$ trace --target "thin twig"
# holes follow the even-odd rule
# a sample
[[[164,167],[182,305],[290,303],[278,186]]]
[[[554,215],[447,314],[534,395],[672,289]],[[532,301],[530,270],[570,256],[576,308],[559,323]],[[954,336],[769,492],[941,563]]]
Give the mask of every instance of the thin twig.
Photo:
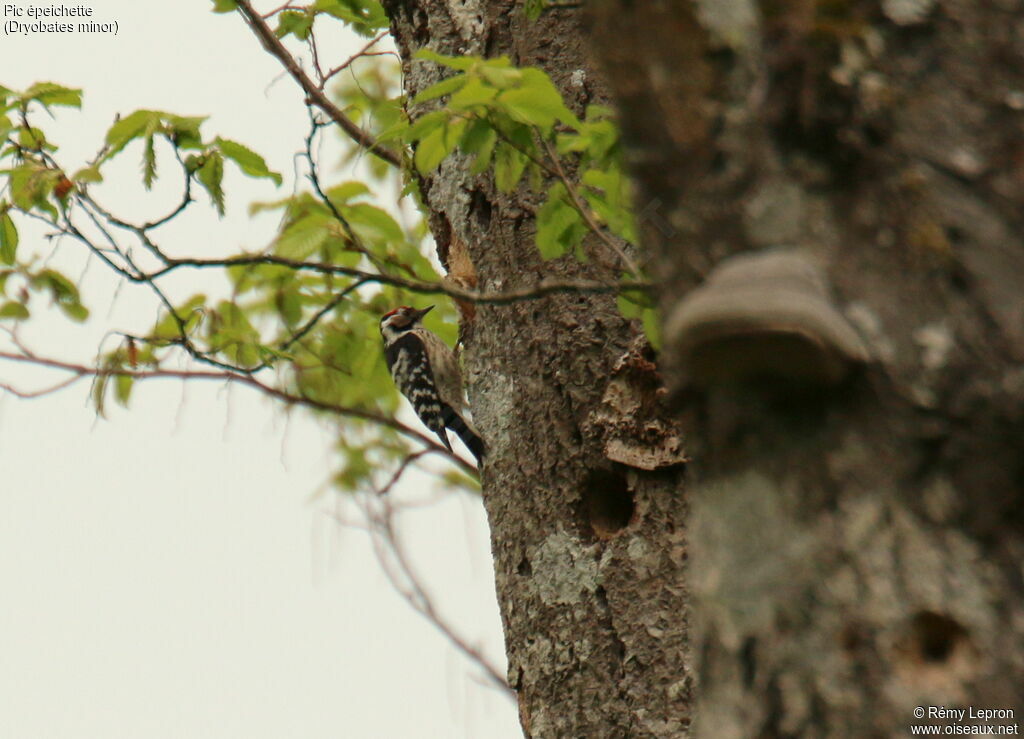
[[[290,10],[303,11],[307,9],[301,6],[294,6],[289,3],[286,3],[262,15],[261,18],[268,19],[285,10]]]
[[[447,449],[430,437],[390,417],[372,411],[320,401],[306,396],[298,395],[264,384],[253,376],[236,371],[175,370],[159,368],[150,370],[127,369],[118,367],[100,368],[37,356],[22,348],[22,354],[0,352],[0,359],[70,372],[78,379],[108,376],[126,376],[137,380],[158,379],[209,380],[232,382],[253,388],[268,396],[291,404],[370,422],[390,428],[426,446],[431,452],[440,454],[450,459],[468,473],[474,476],[478,474],[476,468]]]
[[[621,258],[632,275],[637,276],[641,274],[639,268],[623,249],[620,245],[615,242],[594,219],[592,214],[566,173],[557,154],[549,142],[541,136],[540,140],[550,159],[558,177],[565,187],[574,207],[584,220],[589,229],[593,233],[607,246]]]
[[[371,536],[377,558],[395,590],[419,613],[438,629],[456,648],[481,668],[491,683],[511,697],[514,693],[501,673],[478,648],[472,645],[464,638],[440,615],[410,562],[394,527],[393,506],[390,498],[382,498],[379,513],[367,507],[363,509],[367,519],[372,523],[371,530],[377,536]],[[382,549],[382,544],[386,545],[391,557]],[[392,564],[397,565],[399,572],[394,571]]]
[[[321,89],[332,77],[346,69],[361,57],[368,56],[386,55],[392,52],[382,52],[370,53],[369,50],[389,34],[388,30],[379,34],[365,45],[357,52],[340,65],[330,70],[323,78],[321,82]]]
[[[309,108],[311,130],[305,140],[305,146],[304,153],[309,169],[307,176],[319,198],[342,228],[354,250],[361,254],[381,273],[385,272],[383,262],[374,255],[366,248],[348,220],[335,205],[326,194],[321,185],[318,172],[318,166],[313,152],[315,139],[319,130],[324,124],[318,120],[311,108]]]
[[[127,275],[136,282],[157,279],[180,268],[228,267],[255,264],[284,266],[295,270],[348,276],[370,282],[389,285],[420,294],[442,294],[457,299],[476,303],[500,305],[530,300],[561,292],[577,292],[601,294],[651,290],[652,284],[644,281],[628,281],[612,282],[592,280],[571,280],[545,279],[536,284],[499,292],[482,292],[464,289],[453,284],[406,279],[322,262],[299,261],[273,255],[246,254],[220,259],[193,258],[171,259],[168,265],[153,272],[147,273],[137,278]]]
[[[364,280],[357,280],[336,295],[325,305],[318,311],[300,328],[290,337],[286,340],[281,342],[278,347],[280,351],[285,351],[298,341],[305,337],[325,315],[335,308],[350,294],[366,283]]]
[[[445,295],[451,298],[478,304],[504,305],[536,299],[558,293],[583,293],[604,294],[626,292],[645,292],[652,289],[653,283],[638,280],[608,281],[546,278],[537,283],[504,291],[476,291],[463,288],[455,284],[411,279],[367,271],[324,262],[294,260],[270,254],[241,254],[224,258],[172,258],[162,253],[164,265],[151,271],[135,273],[115,263],[83,233],[68,222],[57,224],[32,212],[25,212],[28,216],[39,220],[80,241],[115,272],[134,283],[150,283],[180,269],[189,268],[197,269],[254,265],[270,265],[286,267],[293,270],[347,276],[366,283],[385,284],[419,294],[430,295]],[[126,227],[134,231],[139,228],[126,223]]]
[[[327,96],[324,91],[310,78],[266,23],[261,15],[256,12],[248,0],[235,0],[241,15],[268,52],[277,58],[314,104],[330,117],[349,137],[363,148],[396,167],[401,167],[401,158],[399,154],[378,143],[373,136],[363,130],[346,116]]]
[[[8,384],[0,383],[0,389],[22,399],[32,399],[49,395],[57,392],[78,382],[81,378],[80,376],[73,376],[54,385],[35,390],[28,391],[20,389]]]
[[[387,495],[397,484],[407,469],[425,454],[426,449],[406,455],[398,467],[384,486],[376,490],[377,495]]]

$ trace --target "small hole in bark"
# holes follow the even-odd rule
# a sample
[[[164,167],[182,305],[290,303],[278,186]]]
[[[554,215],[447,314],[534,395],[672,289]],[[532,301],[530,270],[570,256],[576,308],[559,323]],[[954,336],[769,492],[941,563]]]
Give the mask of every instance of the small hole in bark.
[[[980,665],[979,655],[970,638],[969,632],[957,621],[947,615],[931,611],[920,611],[908,621],[903,637],[895,645],[894,664],[897,674],[916,689],[936,693],[955,692],[977,675]]]
[[[911,637],[917,653],[922,661],[933,664],[946,662],[959,644],[967,640],[967,632],[958,622],[946,616],[932,612],[921,612],[914,617],[911,623]]]
[[[470,210],[475,216],[481,230],[485,231],[489,230],[491,221],[492,209],[491,203],[484,192],[478,189],[473,189],[471,196]]]
[[[971,287],[969,277],[964,267],[954,266],[949,276],[950,282],[953,288],[963,293],[970,293]]]
[[[586,479],[581,497],[583,517],[594,537],[600,539],[607,539],[616,535],[631,522],[635,509],[634,499],[624,475],[617,470],[594,470]]]
[[[848,653],[852,653],[858,651],[866,642],[866,636],[862,627],[856,624],[846,624],[840,633],[839,638],[841,648]]]
[[[524,556],[519,563],[517,567],[517,573],[521,576],[528,577],[533,575],[532,566],[528,558]]]
[[[740,658],[742,669],[744,685],[748,688],[753,686],[756,676],[757,671],[756,650],[756,639],[752,637],[747,637],[742,646],[740,653]]]
[[[960,228],[956,226],[946,226],[946,235],[948,240],[954,244],[962,244],[966,239],[966,233]]]

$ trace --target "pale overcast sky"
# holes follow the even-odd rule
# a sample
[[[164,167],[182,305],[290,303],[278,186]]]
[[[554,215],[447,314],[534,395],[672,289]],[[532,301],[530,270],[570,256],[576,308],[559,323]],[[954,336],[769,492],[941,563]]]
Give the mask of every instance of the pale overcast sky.
[[[332,431],[298,413],[291,416],[242,388],[155,381],[136,386],[130,410],[113,407],[106,421],[95,419],[84,383],[52,396],[25,401],[0,393],[0,737],[18,739],[217,738],[521,737],[511,700],[480,683],[477,670],[390,589],[361,533],[339,528],[329,515],[336,498],[323,485],[331,470]],[[272,237],[273,217],[249,220],[245,205],[292,191],[292,157],[307,129],[300,94],[235,16],[211,14],[209,0],[97,0],[84,3],[98,22],[118,21],[118,35],[5,36],[0,39],[0,84],[20,88],[40,79],[85,88],[84,110],[60,112],[54,125],[69,167],[94,153],[113,117],[143,107],[211,117],[204,130],[248,143],[286,176],[283,188],[230,175],[228,217],[219,221],[205,205],[159,234],[168,251],[207,255],[263,245]],[[504,664],[485,520],[479,501],[459,496],[402,521],[416,565],[446,616],[497,663]],[[142,292],[114,281],[68,242],[60,247],[54,262],[83,280],[93,318],[84,330],[59,318],[34,320],[23,336],[34,348],[72,360],[92,358],[107,326],[143,331],[154,319]],[[173,196],[176,177],[149,199],[138,200],[136,160],[109,175],[104,197],[140,214]],[[0,361],[0,381],[33,387],[44,375]],[[357,42],[333,40],[331,59],[347,59]],[[20,249],[41,248],[40,231],[25,230]],[[194,272],[173,287],[182,296],[193,291]],[[20,9],[51,3],[13,1]],[[412,477],[408,484],[426,487],[430,480]]]

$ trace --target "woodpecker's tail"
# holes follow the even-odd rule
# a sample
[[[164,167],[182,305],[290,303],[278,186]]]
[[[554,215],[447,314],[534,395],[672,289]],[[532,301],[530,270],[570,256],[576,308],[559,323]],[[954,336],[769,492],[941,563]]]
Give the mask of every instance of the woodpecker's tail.
[[[479,464],[485,455],[485,446],[483,441],[474,428],[452,409],[448,408],[444,418],[445,426],[455,432],[461,439],[474,456]]]

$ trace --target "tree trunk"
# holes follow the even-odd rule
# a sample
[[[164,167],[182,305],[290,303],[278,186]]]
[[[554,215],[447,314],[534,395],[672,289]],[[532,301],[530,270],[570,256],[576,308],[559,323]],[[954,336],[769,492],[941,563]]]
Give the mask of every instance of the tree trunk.
[[[490,449],[482,471],[484,502],[489,516],[498,595],[506,636],[510,684],[517,690],[524,733],[537,737],[680,736],[688,727],[691,678],[685,650],[688,624],[682,568],[686,555],[683,524],[682,459],[676,428],[661,418],[659,379],[642,335],[618,313],[614,297],[566,293],[510,305],[477,307],[464,312],[461,329],[472,413]],[[406,90],[411,96],[439,78],[437,65],[412,60],[417,49],[427,47],[444,54],[508,55],[517,66],[538,65],[552,76],[576,111],[606,95],[584,58],[577,10],[552,12],[532,23],[512,1],[392,0],[384,2],[404,64]],[[602,278],[598,265],[581,265],[570,257],[545,263],[536,249],[533,215],[538,202],[525,188],[508,196],[497,193],[489,175],[474,177],[458,153],[421,181],[439,254],[452,280],[487,292],[536,285],[544,276]],[[652,462],[650,450],[669,450]]]
[[[707,737],[906,736],[912,723],[986,726],[985,719],[944,719],[929,707],[1011,709],[1017,718],[994,718],[986,724],[1013,726],[1024,713],[1024,515],[1024,243],[1024,3],[915,0],[787,3],[595,0],[588,4],[588,32],[618,108],[636,184],[644,240],[659,282],[665,346],[663,362],[694,462],[688,487],[697,691],[695,733]]]

